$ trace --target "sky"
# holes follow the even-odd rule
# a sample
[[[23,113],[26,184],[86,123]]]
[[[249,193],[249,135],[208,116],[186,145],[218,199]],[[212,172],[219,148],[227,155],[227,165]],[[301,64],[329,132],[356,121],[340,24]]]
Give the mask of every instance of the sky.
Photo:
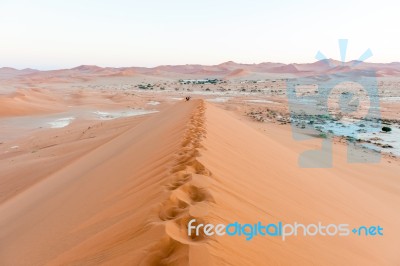
[[[161,65],[196,64],[213,65],[228,61],[243,63],[275,62],[290,63],[314,62],[316,53],[320,51],[329,58],[340,59],[338,39],[349,39],[346,61],[356,59],[369,48],[373,54],[368,62],[387,62],[400,61],[400,33],[398,13],[400,9],[400,1],[353,1],[349,0],[323,1],[306,0],[302,1],[286,0],[277,1],[257,0],[203,0],[199,1],[183,0],[149,0],[143,1],[129,0],[27,0],[0,0],[0,67],[47,69],[71,68],[82,64],[115,67],[139,66],[150,67]]]

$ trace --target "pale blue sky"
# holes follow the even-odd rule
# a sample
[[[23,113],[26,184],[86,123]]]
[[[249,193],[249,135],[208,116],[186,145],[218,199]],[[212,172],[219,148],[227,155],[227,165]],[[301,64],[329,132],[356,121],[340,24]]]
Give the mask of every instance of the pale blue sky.
[[[83,64],[118,67],[127,66],[153,66],[167,64],[216,64],[230,60],[245,63],[256,63],[269,61],[289,63],[294,62],[314,62],[316,53],[319,49],[328,57],[340,59],[337,38],[349,38],[347,60],[357,59],[367,48],[371,48],[374,55],[368,62],[385,62],[400,61],[400,42],[399,15],[400,5],[398,1],[351,1],[339,0],[330,2],[309,0],[304,1],[222,0],[204,0],[200,1],[168,0],[129,1],[125,0],[36,0],[32,1],[12,0],[0,0],[0,66],[43,69],[68,68]]]

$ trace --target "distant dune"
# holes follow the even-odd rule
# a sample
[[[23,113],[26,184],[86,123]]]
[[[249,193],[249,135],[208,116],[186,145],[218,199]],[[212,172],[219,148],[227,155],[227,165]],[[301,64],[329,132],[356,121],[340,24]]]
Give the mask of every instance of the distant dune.
[[[243,69],[237,69],[235,70],[234,70],[226,76],[224,77],[227,79],[232,79],[240,77],[247,76],[251,73],[250,72]]]
[[[0,79],[11,78],[15,78],[24,79],[28,82],[39,82],[42,80],[49,82],[70,82],[75,79],[80,80],[88,80],[100,77],[126,77],[139,75],[146,76],[172,78],[207,78],[236,79],[239,77],[245,79],[268,77],[272,74],[278,77],[303,77],[319,75],[332,75],[340,73],[344,73],[353,72],[360,76],[364,76],[365,70],[371,70],[376,72],[376,76],[400,76],[400,63],[367,63],[352,61],[344,63],[331,59],[327,59],[312,63],[298,64],[292,64],[272,63],[268,62],[257,64],[241,64],[230,61],[217,65],[212,66],[200,65],[168,65],[151,68],[137,67],[114,68],[108,67],[104,68],[96,66],[84,65],[70,69],[46,71],[41,71],[29,69],[22,70],[18,70],[10,68],[0,68]]]
[[[12,68],[7,67],[4,67],[0,68],[0,78],[7,78],[20,76],[40,72],[39,70],[29,69],[25,69],[19,70]]]
[[[26,90],[18,90],[15,92],[8,95],[9,96],[0,97],[0,117],[20,116],[27,115],[33,115],[43,113],[62,111],[65,108],[61,106],[61,103],[57,103],[52,97],[47,95],[45,90],[39,89],[28,89]]]

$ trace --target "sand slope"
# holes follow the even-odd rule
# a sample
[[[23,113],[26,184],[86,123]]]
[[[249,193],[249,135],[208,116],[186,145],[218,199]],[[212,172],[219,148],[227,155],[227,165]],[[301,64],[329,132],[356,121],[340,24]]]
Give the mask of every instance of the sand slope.
[[[137,246],[132,246],[132,242],[126,243],[130,253],[147,242],[130,238],[132,234],[143,229],[143,224],[148,223],[150,207],[158,205],[160,197],[165,197],[164,187],[160,183],[165,179],[167,170],[174,152],[181,142],[182,133],[196,102],[186,104],[182,103],[170,109],[164,114],[154,116],[122,135],[82,157],[72,164],[65,167],[37,185],[0,206],[0,265],[40,265],[53,259],[88,239],[92,239],[101,232],[107,241],[98,241],[96,247],[112,251],[110,246],[113,241],[119,243],[123,237],[133,241]],[[117,227],[120,234],[115,233]],[[84,253],[89,257],[87,249]]]
[[[352,225],[366,225],[381,224],[385,229],[387,234],[383,238],[353,237],[304,237],[290,238],[283,242],[280,238],[256,237],[248,243],[241,237],[219,237],[217,241],[210,241],[209,249],[212,254],[218,254],[215,261],[235,265],[265,265],[266,261],[271,265],[393,265],[399,263],[400,258],[396,251],[399,244],[400,231],[397,227],[400,221],[399,179],[396,173],[398,166],[361,164],[354,166],[345,163],[346,150],[339,147],[335,155],[334,169],[302,169],[297,166],[298,155],[302,147],[287,136],[274,133],[275,138],[269,138],[224,111],[210,105],[207,109],[207,138],[203,144],[207,148],[200,160],[212,174],[212,183],[209,189],[217,204],[211,205],[209,219],[212,223],[228,223],[236,221],[243,223],[295,222],[308,223],[348,223]]]
[[[283,145],[289,141],[284,135],[278,141],[263,134],[225,111],[199,100],[180,102],[166,110],[147,119],[126,132],[67,165],[38,184],[0,205],[0,265],[245,265],[312,265],[397,265],[400,261],[398,251],[400,232],[397,226],[400,222],[400,182],[396,176],[399,167],[373,165],[319,170],[301,169],[297,167],[298,147],[290,148]],[[347,223],[358,225],[380,224],[388,233],[382,238],[297,237],[283,242],[280,238],[256,237],[250,242],[241,237],[207,237],[203,235],[191,238],[187,237],[187,222],[194,217],[200,222],[227,223],[238,221],[244,223],[268,222]],[[338,151],[339,159],[345,152]]]
[[[33,89],[29,89],[25,90],[18,90],[14,93],[7,96],[0,97],[0,117],[16,116],[29,115],[33,115],[42,113],[55,112],[59,112],[63,110],[62,106],[55,101],[52,97],[47,95],[49,93],[45,90]]]

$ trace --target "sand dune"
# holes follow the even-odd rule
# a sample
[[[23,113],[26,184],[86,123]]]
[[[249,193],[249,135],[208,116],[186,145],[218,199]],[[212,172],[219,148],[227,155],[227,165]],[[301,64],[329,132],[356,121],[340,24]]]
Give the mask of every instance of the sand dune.
[[[164,65],[151,68],[139,67],[125,67],[121,68],[105,67],[104,68],[91,65],[84,65],[69,69],[63,69],[47,71],[32,70],[32,69],[19,70],[7,68],[0,68],[0,80],[14,79],[14,81],[31,84],[58,83],[63,83],[86,82],[93,81],[99,78],[126,78],[133,77],[150,78],[154,77],[163,78],[197,78],[202,79],[206,78],[235,79],[241,77],[250,79],[254,76],[262,78],[270,78],[272,73],[274,78],[281,77],[281,78],[310,76],[321,75],[331,75],[351,72],[360,77],[371,75],[370,70],[374,71],[378,77],[395,77],[399,75],[400,71],[400,65],[398,62],[388,63],[370,63],[353,61],[343,62],[331,59],[324,59],[313,63],[293,64],[289,64],[265,62],[257,64],[248,64],[236,63],[231,61],[216,65]]]
[[[240,77],[246,76],[250,74],[249,72],[243,69],[237,69],[228,74],[225,78],[228,79]]]
[[[400,182],[396,176],[400,167],[387,164],[342,167],[345,156],[343,146],[335,151],[335,167],[331,169],[302,169],[297,166],[297,157],[304,144],[294,143],[289,133],[282,132],[269,136],[254,128],[251,124],[241,121],[234,115],[201,100],[180,102],[142,121],[130,129],[78,158],[23,192],[0,205],[0,265],[259,265],[344,265],[396,265],[400,260],[398,253],[400,230],[396,227],[400,222]],[[283,242],[280,238],[258,237],[248,242],[242,237],[211,237],[203,235],[188,237],[187,224],[194,217],[198,222],[217,223],[243,222],[248,223],[284,221],[283,222],[323,223],[381,224],[388,234],[381,238],[355,237],[296,237]]]
[[[96,257],[97,251],[90,252],[85,248],[85,252],[67,253],[71,248],[79,249],[99,237],[105,239],[100,244],[96,241],[96,248],[113,252],[113,245],[123,253],[140,252],[139,247],[156,241],[159,236],[156,230],[150,234],[151,238],[147,242],[129,237],[143,230],[143,224],[148,223],[150,207],[159,204],[159,199],[167,196],[161,183],[166,177],[168,167],[175,151],[180,144],[183,130],[195,105],[194,103],[180,104],[168,110],[167,114],[147,120],[118,138],[100,147],[54,174],[30,189],[1,205],[0,216],[1,228],[7,228],[0,233],[0,265],[41,265],[46,262],[62,260],[65,256],[71,259],[71,254],[81,259]],[[25,256],[20,256],[21,250],[26,251]],[[116,235],[115,230],[121,232]],[[121,240],[126,238],[127,242]]]
[[[0,117],[30,115],[51,112],[56,112],[65,109],[59,104],[50,96],[49,96],[47,91],[38,89],[29,89],[27,90],[19,90],[9,95],[4,97],[0,97]]]

